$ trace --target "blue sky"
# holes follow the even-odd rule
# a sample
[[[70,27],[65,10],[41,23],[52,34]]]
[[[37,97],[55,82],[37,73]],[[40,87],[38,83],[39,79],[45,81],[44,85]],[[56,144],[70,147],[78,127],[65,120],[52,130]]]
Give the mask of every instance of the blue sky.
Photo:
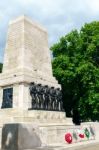
[[[80,29],[80,28],[84,23],[89,22],[96,20],[99,21],[99,0],[2,0],[4,1],[0,1],[0,62],[4,61],[3,60],[3,57],[5,46],[7,32],[8,26],[8,22],[13,19],[19,16],[24,14],[30,17],[41,24],[47,29],[49,37],[49,46],[51,46],[51,45],[59,40],[60,36],[64,35],[71,31],[73,29]]]

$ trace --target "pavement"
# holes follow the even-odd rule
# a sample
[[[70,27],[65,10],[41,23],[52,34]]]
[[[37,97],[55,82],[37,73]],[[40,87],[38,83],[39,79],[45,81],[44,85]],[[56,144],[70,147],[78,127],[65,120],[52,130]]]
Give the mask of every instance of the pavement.
[[[70,145],[72,146],[55,146],[43,147],[31,149],[23,149],[26,150],[99,150],[99,142],[97,143],[96,143],[92,144],[94,143],[85,145],[76,146]],[[0,150],[2,150],[1,148]]]
[[[66,147],[68,146],[54,146],[44,147],[32,149],[27,149],[30,150],[99,150],[99,143],[96,143],[92,144],[94,143],[90,144],[92,143],[86,145],[74,146],[73,145]]]
[[[90,146],[83,148],[80,149],[82,150],[99,150],[99,144],[91,146]],[[76,149],[75,148],[75,150],[76,150]]]

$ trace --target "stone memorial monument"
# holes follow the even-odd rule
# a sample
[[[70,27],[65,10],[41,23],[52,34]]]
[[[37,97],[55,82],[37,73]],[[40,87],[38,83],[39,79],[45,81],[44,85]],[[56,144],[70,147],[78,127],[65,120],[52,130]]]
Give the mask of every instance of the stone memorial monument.
[[[40,84],[44,86],[46,85],[50,87],[59,88],[60,88],[60,86],[55,78],[53,77],[52,72],[51,62],[49,49],[48,46],[47,33],[45,29],[41,26],[36,23],[33,22],[26,17],[24,16],[10,22],[8,32],[7,40],[4,57],[3,70],[1,75],[0,76],[0,88],[1,86],[0,93],[0,103],[1,107],[5,107],[3,103],[5,103],[5,97],[4,95],[4,100],[2,102],[2,94],[7,92],[9,89],[8,93],[12,95],[9,97],[13,100],[9,100],[9,104],[6,105],[7,108],[18,108],[27,109],[31,107],[31,101],[29,91],[29,87],[31,82],[33,82],[37,85],[38,84]]]
[[[32,149],[32,148],[40,146],[57,144],[58,145],[65,144],[64,136],[67,130],[72,131],[81,127],[75,127],[72,122],[72,118],[66,118],[65,113],[63,110],[61,87],[53,76],[51,63],[50,52],[48,46],[48,38],[47,31],[39,24],[32,21],[26,16],[22,16],[11,22],[10,21],[9,25],[6,45],[4,55],[3,71],[0,75],[0,133],[1,145],[2,149],[15,150]]]

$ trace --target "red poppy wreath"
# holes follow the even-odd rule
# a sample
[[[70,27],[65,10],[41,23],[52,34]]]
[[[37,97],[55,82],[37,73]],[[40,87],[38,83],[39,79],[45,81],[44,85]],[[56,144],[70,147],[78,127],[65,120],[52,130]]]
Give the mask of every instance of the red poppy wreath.
[[[72,137],[71,133],[67,133],[66,135],[65,133],[65,141],[70,144],[72,143]]]

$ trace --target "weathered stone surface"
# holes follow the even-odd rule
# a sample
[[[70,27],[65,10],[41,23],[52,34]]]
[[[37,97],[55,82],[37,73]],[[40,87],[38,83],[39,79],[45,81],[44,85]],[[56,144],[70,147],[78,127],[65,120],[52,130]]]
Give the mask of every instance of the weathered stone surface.
[[[57,84],[57,82],[55,79],[52,75],[52,68],[51,63],[50,52],[48,46],[48,39],[46,30],[43,27],[27,18],[26,16],[23,16],[9,23],[8,35],[5,52],[4,59],[3,69],[3,73],[13,74],[12,75],[12,76],[15,75],[17,76],[17,71],[19,74],[19,72],[35,78],[38,79],[48,80],[49,83],[49,81]]]
[[[35,147],[40,147],[41,145],[41,140],[38,134],[39,131],[37,127],[34,128],[32,125],[18,124],[8,124],[4,125],[4,126],[2,130],[2,149],[7,150],[18,150],[31,149]]]
[[[18,150],[18,125],[16,124],[12,125],[14,124],[9,124],[11,125],[4,125],[2,129],[2,149],[7,150]]]
[[[6,46],[5,60],[4,63],[3,72],[8,72],[12,70],[18,69],[18,68],[31,70],[42,70],[42,71],[42,74],[44,71],[50,74],[50,76],[52,72],[51,70],[51,66],[48,49],[47,36],[47,32],[41,27],[37,24],[29,20],[27,17],[23,16],[14,21],[10,22],[8,33],[8,38]],[[46,70],[44,69],[46,68],[48,68],[48,70]],[[45,66],[46,62],[47,63],[46,67]],[[44,65],[41,67],[42,63]],[[47,71],[50,70],[49,72]]]

